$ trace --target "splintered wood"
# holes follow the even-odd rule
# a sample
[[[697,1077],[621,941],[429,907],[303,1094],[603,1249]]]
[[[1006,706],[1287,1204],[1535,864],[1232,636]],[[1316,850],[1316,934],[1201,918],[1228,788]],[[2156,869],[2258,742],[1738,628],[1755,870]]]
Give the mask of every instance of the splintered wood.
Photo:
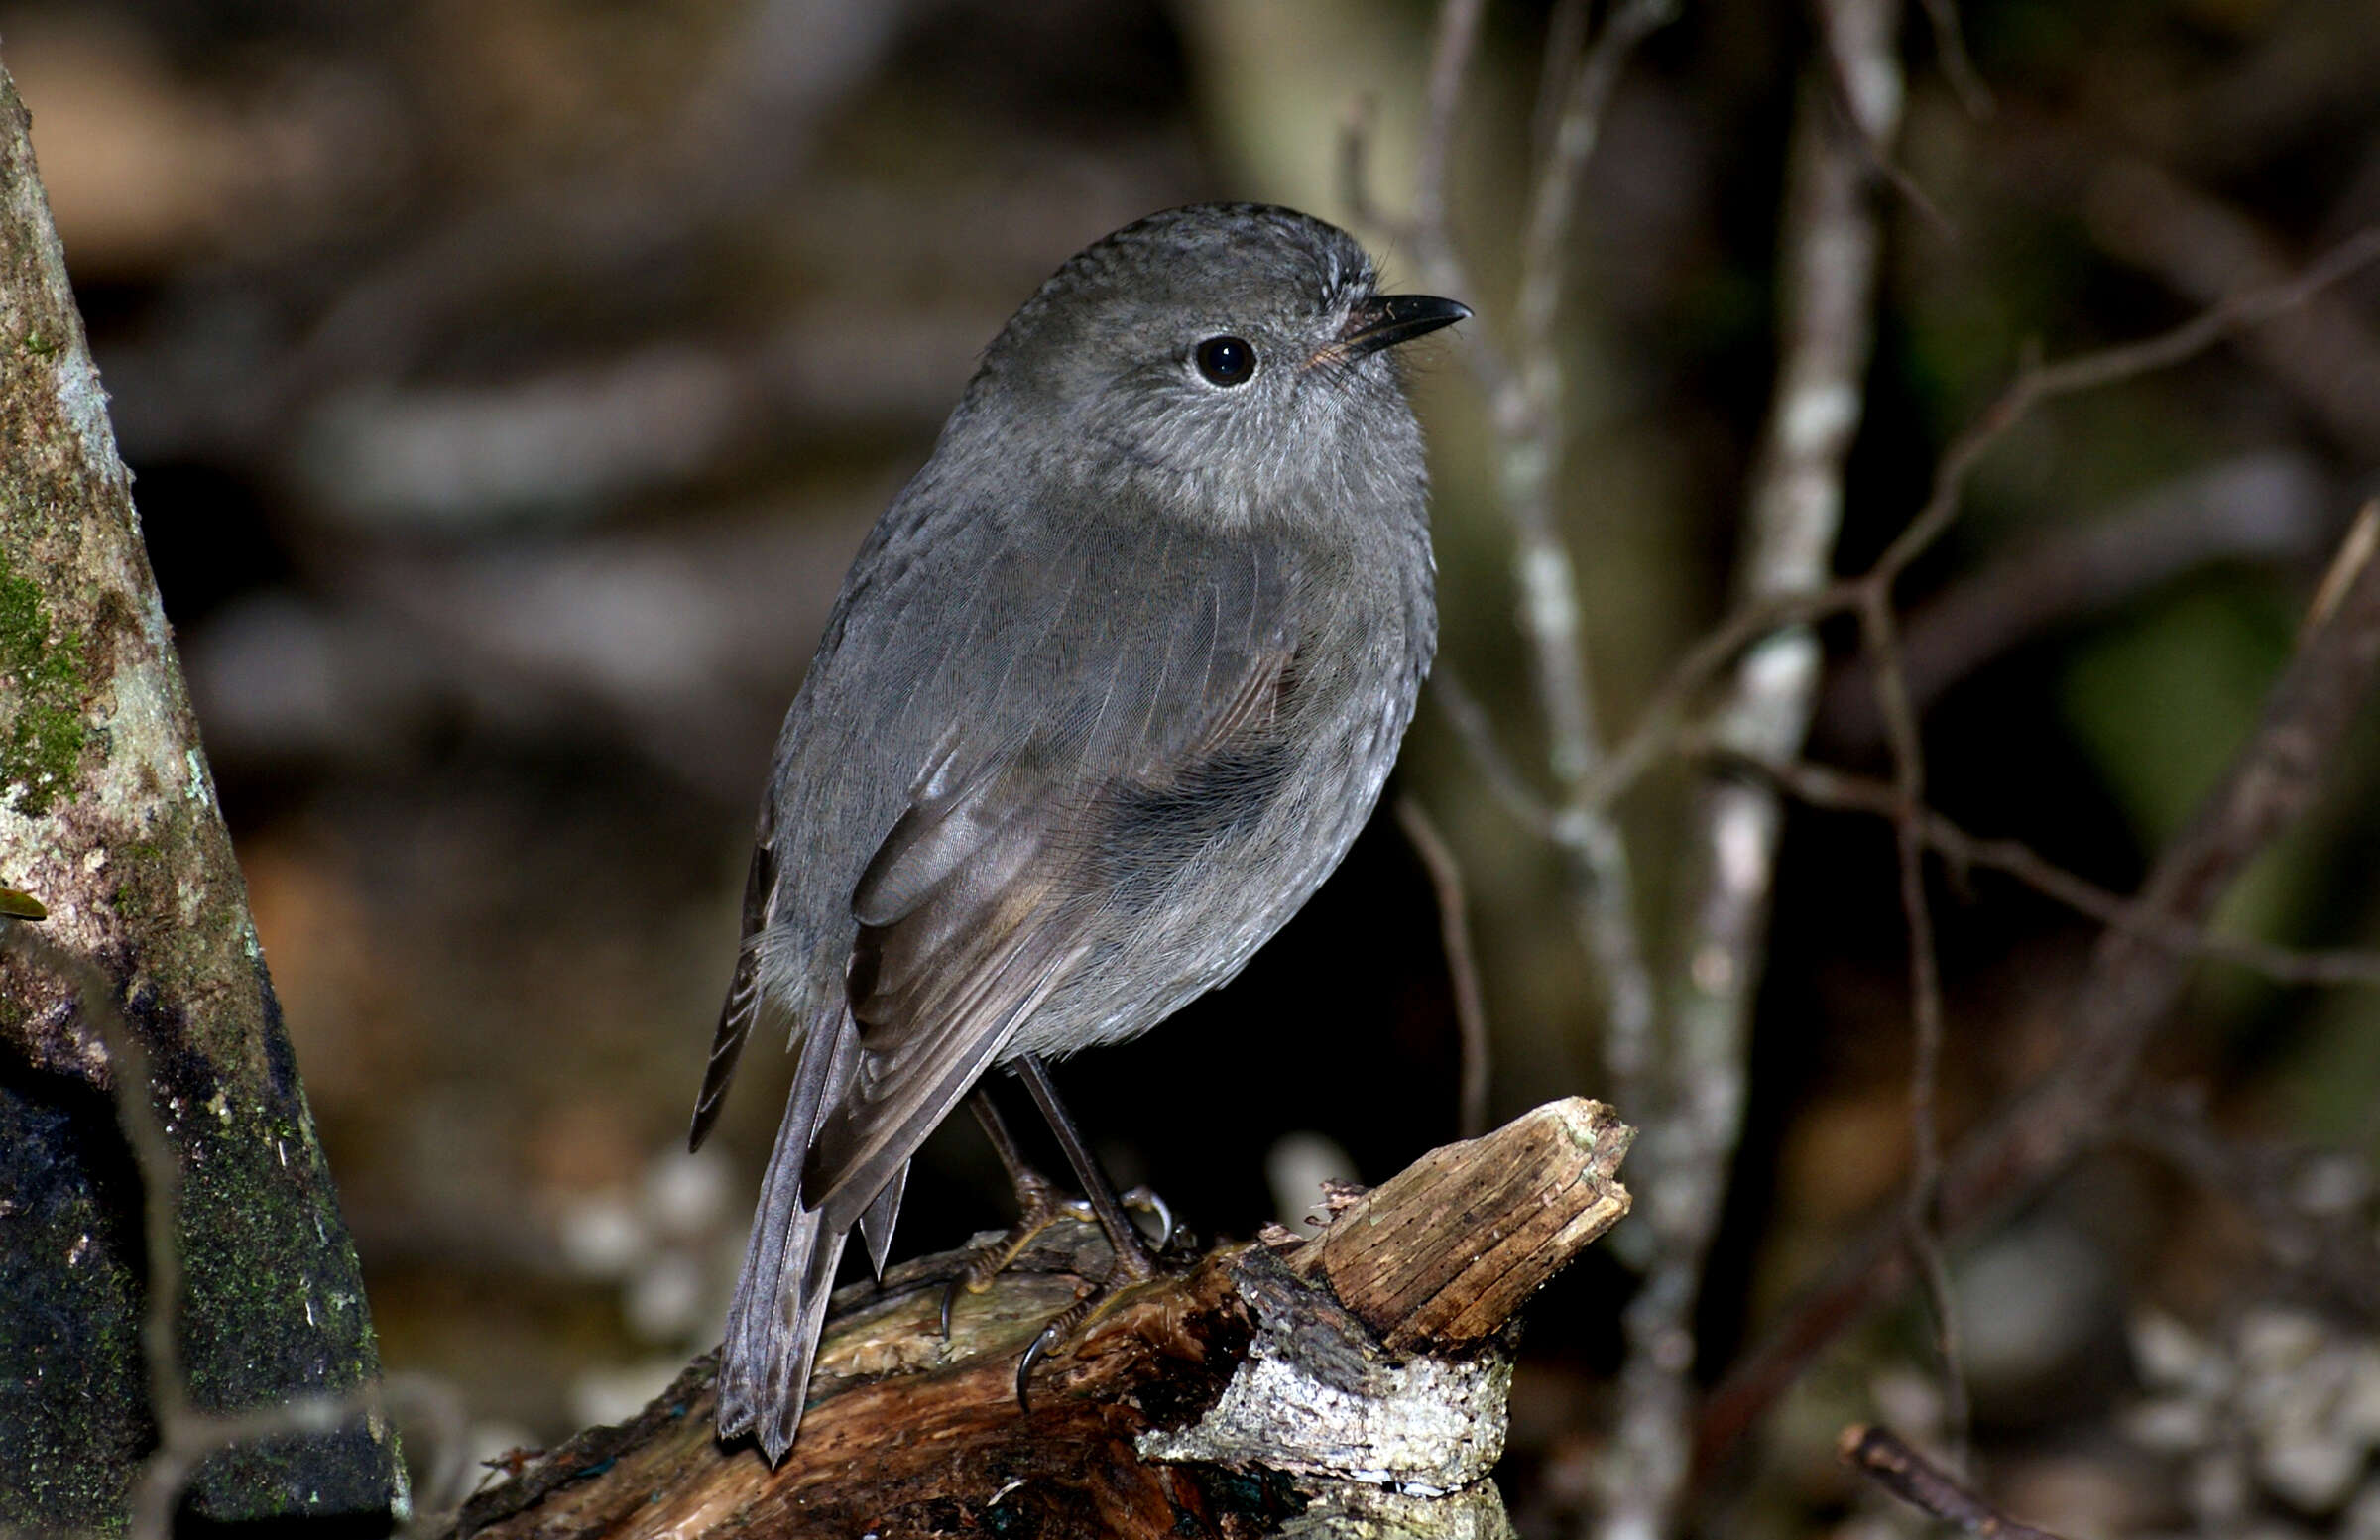
[[[1326,1283],[1342,1305],[1369,1325],[1389,1352],[1465,1350],[1500,1330],[1531,1294],[1628,1212],[1631,1200],[1615,1175],[1634,1133],[1602,1103],[1576,1098],[1544,1105],[1479,1139],[1440,1147],[1336,1213],[1327,1231],[1288,1258],[1293,1271]]]
[[[1628,1210],[1613,1173],[1633,1134],[1601,1104],[1576,1099],[1550,1104],[1484,1137],[1435,1150],[1375,1190],[1334,1201],[1335,1220],[1319,1239],[1295,1244],[1285,1233],[1168,1260],[1162,1276],[1127,1290],[1035,1370],[1030,1411],[1017,1407],[1013,1372],[1024,1343],[1110,1260],[1095,1227],[1056,1226],[985,1294],[961,1296],[944,1338],[938,1301],[968,1254],[923,1257],[838,1295],[798,1440],[774,1470],[745,1440],[722,1446],[713,1435],[712,1362],[700,1361],[634,1422],[585,1433],[476,1496],[435,1534],[450,1536],[786,1536],[1067,1535],[1250,1537],[1278,1533],[1287,1519],[1313,1537],[1377,1533],[1380,1504],[1396,1506],[1395,1533],[1417,1539],[1509,1535],[1487,1471],[1501,1450],[1510,1360],[1499,1334],[1530,1294]]]

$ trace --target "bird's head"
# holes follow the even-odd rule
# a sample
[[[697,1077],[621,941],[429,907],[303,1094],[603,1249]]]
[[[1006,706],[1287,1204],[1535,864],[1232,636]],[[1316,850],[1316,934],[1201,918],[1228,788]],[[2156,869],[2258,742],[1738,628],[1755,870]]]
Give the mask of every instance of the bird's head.
[[[1000,437],[1010,455],[1028,448],[1047,474],[1130,480],[1226,522],[1270,510],[1298,517],[1317,500],[1363,508],[1418,496],[1422,471],[1419,438],[1393,349],[1471,314],[1460,302],[1428,296],[1379,294],[1374,264],[1348,233],[1297,212],[1265,205],[1220,204],[1171,209],[1130,225],[1073,257],[1025,303],[994,342],[960,412]]]

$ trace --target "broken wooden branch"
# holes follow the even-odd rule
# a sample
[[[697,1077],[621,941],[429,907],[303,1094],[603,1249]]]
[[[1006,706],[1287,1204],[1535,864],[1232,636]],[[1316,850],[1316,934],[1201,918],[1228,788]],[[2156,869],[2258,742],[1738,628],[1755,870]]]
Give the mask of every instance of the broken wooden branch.
[[[1576,1098],[1545,1105],[1484,1137],[1434,1150],[1383,1185],[1338,1206],[1327,1230],[1309,1242],[1275,1229],[1257,1243],[1217,1245],[1119,1295],[1035,1369],[1029,1412],[1016,1404],[1015,1364],[1038,1329],[1106,1272],[1110,1255],[1095,1227],[1069,1222],[1051,1230],[983,1295],[959,1295],[945,1338],[940,1301],[968,1253],[924,1257],[837,1295],[796,1446],[774,1470],[745,1441],[722,1445],[712,1432],[714,1360],[700,1360],[633,1422],[586,1432],[476,1496],[436,1533],[453,1539],[568,1535],[901,1536],[991,1534],[1149,1536],[1290,1534],[1508,1535],[1488,1475],[1503,1448],[1512,1321],[1531,1294],[1629,1210],[1614,1173],[1634,1133],[1601,1104]]]

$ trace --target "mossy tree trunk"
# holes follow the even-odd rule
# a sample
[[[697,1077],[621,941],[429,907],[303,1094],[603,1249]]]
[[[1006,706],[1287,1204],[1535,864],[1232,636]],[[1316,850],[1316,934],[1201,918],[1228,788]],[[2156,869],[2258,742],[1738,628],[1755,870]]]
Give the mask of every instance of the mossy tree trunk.
[[[170,1192],[179,1296],[170,1303],[174,1363],[160,1367],[172,1399],[198,1413],[256,1410],[307,1393],[352,1391],[377,1379],[377,1355],[358,1270],[285,1034],[145,551],[134,507],[30,148],[29,116],[0,68],[0,885],[40,901],[42,947],[0,946],[0,1534],[116,1532],[162,1422],[141,1343],[147,1278],[143,1191]],[[189,1510],[213,1519],[387,1511],[403,1491],[393,1441],[376,1415],[332,1434],[284,1433],[207,1458],[188,1486]],[[61,952],[96,970],[149,1063],[146,1101],[164,1134],[171,1170],[143,1169],[118,1125],[118,1058],[57,963]]]

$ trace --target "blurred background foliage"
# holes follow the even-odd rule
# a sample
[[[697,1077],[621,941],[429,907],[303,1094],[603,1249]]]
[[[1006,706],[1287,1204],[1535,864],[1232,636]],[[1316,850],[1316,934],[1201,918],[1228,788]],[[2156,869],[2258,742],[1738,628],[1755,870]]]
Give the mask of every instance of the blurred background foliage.
[[[1409,0],[0,0],[0,53],[20,84],[277,984],[366,1270],[387,1363],[451,1380],[488,1451],[624,1413],[714,1336],[786,1072],[761,1054],[700,1160],[678,1151],[733,948],[747,841],[769,746],[850,552],[929,443],[985,340],[1065,255],[1147,210],[1208,197],[1269,198],[1347,221],[1336,141],[1359,99],[1375,103],[1374,196],[1396,208],[1409,188],[1432,8]],[[2197,361],[2036,414],[1981,465],[1964,520],[1905,589],[1936,803],[1953,818],[2127,889],[2245,735],[2321,564],[2380,461],[2380,282],[2367,278]],[[1913,17],[1903,166],[1940,214],[1891,198],[1884,299],[1838,568],[1861,570],[1921,503],[1938,451],[2037,345],[2053,356],[2157,330],[2380,219],[2380,6],[2369,0],[1976,0],[1963,22],[1993,110],[1963,107]],[[1959,1262],[1985,1462],[2010,1510],[2081,1535],[2182,1532],[2222,1510],[2285,1532],[2380,1533],[2380,1361],[2370,1315],[2272,1265],[2253,1218],[2111,1131],[2107,1148]],[[1581,568],[1601,710],[1623,724],[1663,667],[1722,608],[1771,374],[1782,154],[1810,30],[1797,7],[1708,0],[1650,40],[1618,90],[1585,187],[1561,351],[1574,420],[1561,517]],[[1388,819],[1244,979],[1138,1044],[1068,1065],[1062,1077],[1121,1180],[1149,1180],[1209,1234],[1302,1216],[1319,1173],[1379,1178],[1456,1131],[1457,1036],[1428,879]],[[1701,1317],[1704,1364],[1715,1371],[1907,1174],[1908,1005],[1889,828],[1858,816],[1795,813],[1787,827],[1744,1146]],[[2332,1144],[2310,1201],[2370,1225],[2369,1157],[2380,1151],[2380,1006],[2370,992],[2280,989],[2210,966],[2158,1057],[2225,1138]],[[1442,718],[1424,707],[1399,781],[1444,827],[1465,866],[1494,1046],[1493,1113],[1600,1088],[1596,999],[1544,847],[1500,810]],[[2000,880],[1939,887],[1951,1028],[1944,1115],[1953,1133],[2056,1058],[2058,1003],[2094,931]],[[1433,444],[1446,650],[1524,764],[1540,764],[1484,407],[1445,347],[1420,359],[1416,394]],[[1706,1502],[1721,1533],[1846,1533],[1881,1521],[1828,1458],[1846,1417],[1928,1418],[1922,1326],[1906,1314],[1833,1353]],[[1554,1287],[1533,1317],[1503,1481],[1524,1533],[1559,1534],[1586,1499],[1626,1279],[1599,1257]],[[1495,4],[1452,157],[1452,203],[1485,326],[1506,323],[1547,8]],[[2225,928],[2308,944],[2372,942],[2380,812],[2369,723],[2323,809],[2232,895]],[[914,1253],[1007,1220],[1006,1187],[964,1119],[921,1161],[899,1246]],[[2299,1373],[2343,1352],[2364,1410],[2323,1424],[2333,1481],[2254,1420],[2256,1373]],[[1684,902],[1670,860],[1691,769],[1674,763],[1625,804],[1655,950]],[[1880,735],[1855,667],[1826,695],[1813,754],[1874,771]]]

